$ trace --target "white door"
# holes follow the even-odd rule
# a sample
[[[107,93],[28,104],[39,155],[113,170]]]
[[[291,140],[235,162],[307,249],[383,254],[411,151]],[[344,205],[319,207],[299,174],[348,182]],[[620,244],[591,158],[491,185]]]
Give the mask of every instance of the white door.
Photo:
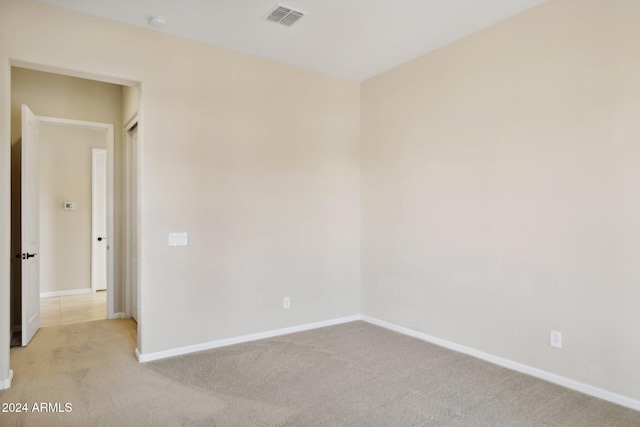
[[[39,248],[40,244],[39,213],[39,159],[38,152],[39,120],[27,106],[22,104],[22,137],[21,160],[21,249],[22,297],[21,301],[22,311],[22,346],[26,346],[38,330],[40,326],[40,309]]]
[[[139,153],[138,140],[138,129],[136,125],[131,131],[130,164],[130,176],[131,180],[130,197],[129,203],[131,208],[130,212],[131,230],[131,275],[130,279],[131,287],[131,304],[132,316],[134,320],[138,321],[139,308],[138,305],[138,288],[139,284],[138,277],[138,268],[139,264],[138,253],[139,240],[138,239],[138,215],[139,209],[138,196],[138,157]]]
[[[107,234],[107,150],[94,148],[92,151],[92,219],[91,286],[94,292],[100,290],[106,290],[107,286],[107,253],[108,249]]]

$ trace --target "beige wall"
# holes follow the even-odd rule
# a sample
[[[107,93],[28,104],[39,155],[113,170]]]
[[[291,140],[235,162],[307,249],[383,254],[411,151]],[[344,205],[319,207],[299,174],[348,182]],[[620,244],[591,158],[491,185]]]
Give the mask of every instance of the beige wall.
[[[138,113],[139,99],[140,92],[138,87],[134,86],[122,86],[123,112],[123,124],[127,125],[132,118]]]
[[[106,149],[106,131],[93,129],[51,124],[41,124],[39,136],[40,174],[40,279],[41,292],[56,292],[91,288],[92,178],[92,148]],[[73,210],[65,210],[63,204],[68,201],[75,203]]]
[[[640,399],[640,262],[640,78],[640,2],[623,0],[555,0],[372,79],[362,84],[362,200],[363,266],[362,309],[365,314],[633,398]],[[551,328],[563,332],[564,347],[560,350],[548,346]]]
[[[359,225],[359,83],[349,81],[141,29],[94,18],[32,1],[4,1],[0,5],[0,81],[6,86],[9,59],[113,78],[118,84],[141,82],[142,206],[142,292],[140,350],[147,353],[359,313],[360,240]],[[9,137],[4,120],[0,120],[2,174],[0,183],[3,199],[8,201],[8,163]],[[189,232],[188,247],[168,247],[168,232]],[[9,118],[8,92],[1,92],[0,119]],[[7,373],[8,349],[0,355],[0,372]],[[3,298],[8,279],[3,266],[0,280]],[[282,297],[292,297],[292,309],[282,310]],[[0,260],[8,259],[2,241]],[[8,230],[2,207],[2,230]]]
[[[640,156],[640,108],[638,23],[640,4],[629,0],[556,0],[361,84],[352,82],[27,1],[2,1],[0,15],[0,119],[1,150],[0,207],[9,201],[8,59],[111,77],[118,83],[142,82],[142,284],[141,351],[145,353],[357,313],[362,289],[362,313],[637,399],[640,357],[638,268]],[[0,319],[0,373],[8,373],[8,314]],[[188,231],[189,247],[167,247],[167,232]],[[564,349],[550,350],[547,337],[551,328],[564,332]],[[0,269],[0,309],[8,307],[8,273]],[[8,242],[0,239],[0,262],[8,265]],[[0,210],[1,230],[8,230],[7,208]],[[281,310],[282,296],[292,296],[292,310]]]
[[[123,88],[119,85],[109,83],[16,67],[12,67],[11,82],[11,127],[12,143],[21,137],[21,104],[27,104],[35,114],[39,115],[78,120],[109,123],[122,127],[124,106]],[[122,131],[119,135],[114,135],[117,147],[121,146]]]
[[[113,124],[114,128],[114,241],[115,250],[114,267],[115,271],[114,284],[114,309],[116,313],[125,311],[124,278],[124,196],[123,117],[124,104],[123,89],[120,85],[26,69],[18,67],[11,67],[11,142],[17,141],[21,135],[21,104],[27,104],[36,115]]]

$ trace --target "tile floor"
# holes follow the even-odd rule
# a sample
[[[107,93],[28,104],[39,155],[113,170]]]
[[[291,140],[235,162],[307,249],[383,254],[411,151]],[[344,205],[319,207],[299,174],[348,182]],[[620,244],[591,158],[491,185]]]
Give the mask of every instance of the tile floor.
[[[76,295],[44,298],[41,298],[40,312],[41,318],[41,327],[79,323],[106,319],[106,291],[99,291],[99,292]]]

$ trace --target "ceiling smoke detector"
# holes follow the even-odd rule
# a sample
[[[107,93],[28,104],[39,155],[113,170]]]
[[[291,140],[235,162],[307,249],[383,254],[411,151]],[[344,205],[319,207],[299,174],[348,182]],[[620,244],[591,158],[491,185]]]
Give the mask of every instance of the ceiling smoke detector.
[[[263,19],[288,27],[291,26],[300,19],[308,13],[299,11],[283,5],[277,3],[267,14]]]
[[[158,16],[151,16],[149,20],[149,23],[152,27],[157,28],[161,28],[165,26],[167,22],[165,18]]]

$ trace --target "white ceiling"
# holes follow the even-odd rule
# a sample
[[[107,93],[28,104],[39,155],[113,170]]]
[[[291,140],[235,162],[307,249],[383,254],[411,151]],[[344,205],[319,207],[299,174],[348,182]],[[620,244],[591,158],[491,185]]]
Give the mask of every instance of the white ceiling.
[[[285,27],[261,19],[279,1],[275,0],[39,0],[46,3],[137,26],[150,28],[147,21],[152,14],[166,17],[167,25],[159,31],[345,78],[361,81],[471,34],[547,1],[541,0],[281,0],[281,4],[310,13],[291,27]]]

